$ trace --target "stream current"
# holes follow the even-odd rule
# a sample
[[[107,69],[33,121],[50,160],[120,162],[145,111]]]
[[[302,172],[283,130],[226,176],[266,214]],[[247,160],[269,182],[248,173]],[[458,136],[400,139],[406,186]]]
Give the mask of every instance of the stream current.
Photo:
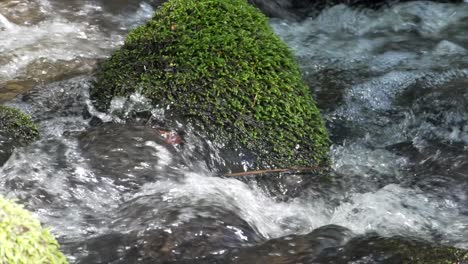
[[[0,2],[0,102],[25,110],[39,126],[43,138],[29,146],[17,149],[0,170],[0,194],[17,199],[36,215],[56,236],[71,263],[268,263],[274,258],[281,263],[312,263],[324,248],[341,246],[354,237],[372,232],[382,237],[401,236],[468,249],[468,4],[445,4],[425,2],[404,3],[377,10],[357,9],[339,5],[323,10],[318,16],[298,22],[271,19],[272,28],[294,51],[306,81],[312,89],[326,120],[332,139],[332,182],[311,176],[285,175],[270,178],[240,179],[219,176],[226,162],[220,154],[222,148],[198,136],[183,124],[176,124],[186,129],[183,147],[169,144],[152,127],[126,124],[112,113],[131,115],[142,109],[151,111],[154,118],[164,119],[164,109],[152,109],[146,99],[136,94],[129,99],[115,98],[111,113],[98,113],[89,102],[88,91],[92,71],[97,63],[121,45],[128,30],[151,18],[155,5],[144,1],[96,1],[9,0]],[[96,117],[106,122],[96,126]]]

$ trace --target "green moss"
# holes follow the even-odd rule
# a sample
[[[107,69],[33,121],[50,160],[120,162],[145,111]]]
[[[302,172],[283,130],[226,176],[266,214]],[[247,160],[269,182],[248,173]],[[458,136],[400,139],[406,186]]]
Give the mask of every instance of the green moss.
[[[468,250],[461,249],[452,247],[432,244],[427,242],[400,237],[384,238],[370,236],[372,237],[358,238],[350,241],[344,250],[345,254],[342,258],[348,261],[357,261],[361,259],[371,259],[378,260],[378,263],[390,263],[413,264],[448,264],[463,263],[468,261]]]
[[[128,36],[123,47],[114,53],[110,59],[103,64],[90,93],[98,109],[106,110],[114,96],[125,96],[138,91],[152,100],[154,104],[162,107],[171,106],[171,111],[202,127],[217,140],[230,142],[232,147],[240,146],[253,152],[259,157],[258,166],[306,166],[316,164],[325,165],[328,161],[329,138],[321,117],[308,88],[303,82],[296,63],[289,49],[272,31],[265,16],[244,0],[169,0],[156,11],[155,15],[148,23],[133,30]]]
[[[0,264],[54,264],[58,264],[67,263],[65,256],[60,252],[58,243],[47,229],[42,229],[38,220],[34,218],[31,214],[20,206],[12,202],[0,197]]]
[[[392,238],[379,241],[376,246],[379,250],[391,252],[393,255],[392,259],[397,259],[399,263],[406,264],[450,264],[459,263],[464,260],[468,260],[468,251],[456,248],[446,246],[434,245],[418,241],[405,240],[397,238]]]
[[[39,137],[39,133],[37,128],[27,115],[18,110],[17,109],[1,105],[0,106],[0,134],[13,140],[19,143],[27,143],[33,141]]]

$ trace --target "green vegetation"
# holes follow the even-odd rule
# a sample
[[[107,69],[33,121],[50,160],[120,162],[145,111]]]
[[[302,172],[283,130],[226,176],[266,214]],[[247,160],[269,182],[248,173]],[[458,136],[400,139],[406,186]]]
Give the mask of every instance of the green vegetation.
[[[0,264],[63,264],[67,263],[65,256],[60,252],[58,243],[47,229],[42,229],[38,220],[34,218],[31,214],[20,206],[12,202],[0,197]]]
[[[465,250],[452,247],[432,244],[422,241],[409,239],[401,237],[384,238],[380,237],[369,237],[365,238],[358,238],[350,241],[346,247],[345,251],[350,252],[352,256],[344,259],[351,261],[355,261],[361,259],[365,259],[372,255],[372,259],[378,259],[380,263],[424,264],[451,264],[464,263],[468,261],[468,250]]]
[[[0,135],[2,135],[19,143],[23,144],[31,142],[39,137],[39,133],[37,128],[27,115],[18,110],[17,109],[1,105],[0,106]]]
[[[9,158],[14,148],[25,145],[31,142],[39,137],[39,133],[37,128],[27,115],[16,109],[9,107],[0,105],[0,167]]]
[[[273,32],[268,24],[267,18],[245,0],[169,0],[157,10],[154,16],[148,23],[133,30],[128,36],[123,47],[117,51],[103,65],[90,92],[97,108],[103,111],[109,108],[111,99],[115,96],[128,96],[137,91],[152,100],[155,106],[164,107],[170,106],[171,114],[188,120],[205,131],[214,141],[230,143],[227,147],[249,150],[257,156],[257,167],[281,167],[323,165],[328,164],[329,138],[320,115],[309,90],[303,82],[297,66],[289,49]]]
[[[468,261],[468,251],[452,247],[429,244],[417,241],[405,240],[397,238],[388,239],[382,240],[375,244],[376,249],[380,251],[386,251],[393,254],[392,260],[398,260],[398,263],[409,264],[450,264],[461,263],[461,261]],[[396,262],[390,261],[387,263],[394,263]]]

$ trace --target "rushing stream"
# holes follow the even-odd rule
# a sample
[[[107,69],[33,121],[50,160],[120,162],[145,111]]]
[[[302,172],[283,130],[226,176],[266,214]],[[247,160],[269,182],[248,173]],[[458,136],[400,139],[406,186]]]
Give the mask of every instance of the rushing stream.
[[[126,124],[111,113],[99,113],[92,107],[87,94],[92,72],[97,63],[121,45],[128,30],[150,18],[154,10],[154,3],[136,0],[126,1],[7,0],[0,2],[0,102],[20,108],[29,114],[40,127],[42,138],[30,146],[18,149],[0,170],[0,194],[19,200],[54,232],[71,263],[229,263],[228,258],[234,263],[312,263],[324,248],[339,247],[354,237],[371,232],[387,238],[398,235],[468,249],[468,4],[444,4],[425,2],[404,3],[376,10],[356,9],[340,5],[324,10],[317,16],[298,22],[272,19],[271,24],[277,33],[295,52],[307,83],[312,87],[332,137],[332,182],[310,175],[272,175],[253,179],[221,177],[227,162],[220,153],[222,147],[205,140],[183,124],[173,125],[185,129],[183,145],[169,144],[156,129],[140,124]],[[164,118],[164,109],[151,109],[145,98],[135,94],[130,100],[115,99],[112,110],[130,115],[141,109],[149,109],[155,118]]]

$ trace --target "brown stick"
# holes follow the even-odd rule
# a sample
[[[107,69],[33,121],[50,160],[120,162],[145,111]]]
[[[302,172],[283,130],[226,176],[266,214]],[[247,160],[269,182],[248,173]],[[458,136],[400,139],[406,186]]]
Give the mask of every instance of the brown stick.
[[[269,173],[290,172],[303,172],[312,171],[323,170],[323,168],[319,167],[295,167],[291,168],[282,168],[274,169],[260,170],[250,171],[235,173],[229,173],[224,175],[224,176],[229,177],[233,177],[250,176],[264,174]]]

